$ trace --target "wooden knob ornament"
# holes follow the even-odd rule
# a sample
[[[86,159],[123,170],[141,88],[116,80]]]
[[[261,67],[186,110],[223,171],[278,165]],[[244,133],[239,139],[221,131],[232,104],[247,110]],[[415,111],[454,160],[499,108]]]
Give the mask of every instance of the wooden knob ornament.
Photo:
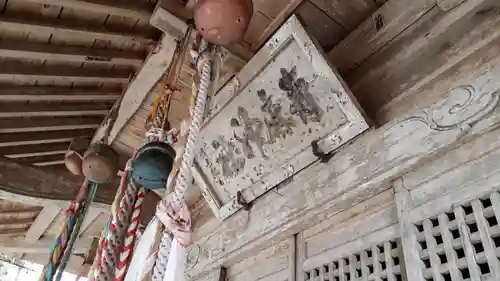
[[[68,170],[74,175],[80,176],[83,175],[82,167],[83,159],[82,155],[75,151],[67,151],[65,155],[65,165]]]
[[[90,144],[90,140],[85,138],[74,138],[71,142],[65,155],[65,164],[68,170],[74,175],[80,176],[83,175],[82,165],[83,161],[83,156],[85,152],[88,148]]]
[[[118,171],[118,155],[110,148],[106,145],[102,144],[95,144],[90,147],[86,152],[84,156],[83,161],[82,167],[83,173],[88,179],[94,182],[101,183],[105,183],[114,180],[117,175]]]
[[[197,30],[203,37],[207,41],[213,44],[222,45],[228,45],[242,39],[246,32],[250,23],[253,13],[253,4],[252,0],[200,0],[194,10],[194,18]]]

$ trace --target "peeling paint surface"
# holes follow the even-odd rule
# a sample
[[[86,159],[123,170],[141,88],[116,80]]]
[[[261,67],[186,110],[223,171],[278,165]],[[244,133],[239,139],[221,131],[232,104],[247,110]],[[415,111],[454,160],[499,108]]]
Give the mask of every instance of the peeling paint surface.
[[[220,112],[207,122],[201,132],[197,161],[204,176],[222,204],[228,204],[236,195],[238,191],[244,191],[245,196],[258,197],[261,191],[252,192],[252,185],[261,184],[270,173],[277,173],[284,180],[300,170],[288,162],[301,152],[310,149],[310,143],[315,140],[324,138],[349,123],[349,119],[342,109],[342,104],[347,98],[339,80],[333,82],[315,71],[308,53],[295,41],[291,41],[280,53],[271,59],[269,64],[260,71],[248,85],[243,85],[241,90]],[[215,107],[220,105],[210,105]]]

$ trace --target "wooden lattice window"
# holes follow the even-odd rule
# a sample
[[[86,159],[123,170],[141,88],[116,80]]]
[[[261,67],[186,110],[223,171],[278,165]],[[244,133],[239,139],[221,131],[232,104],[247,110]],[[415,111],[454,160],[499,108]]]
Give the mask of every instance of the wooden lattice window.
[[[401,247],[400,239],[389,241],[382,244],[372,246],[372,247],[362,251],[318,267],[305,273],[305,281],[340,281],[363,280],[403,281],[402,272]]]
[[[448,212],[443,213],[415,224],[417,233],[416,238],[420,246],[419,255],[424,267],[423,273],[425,280],[444,281],[453,280],[499,280],[500,272],[500,228],[498,221],[500,214],[500,195],[497,191],[489,196],[474,200],[466,204],[457,206]]]

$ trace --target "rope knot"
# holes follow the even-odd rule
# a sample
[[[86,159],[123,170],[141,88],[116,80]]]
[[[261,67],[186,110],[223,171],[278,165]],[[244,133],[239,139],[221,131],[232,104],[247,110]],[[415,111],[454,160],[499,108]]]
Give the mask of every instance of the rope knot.
[[[70,201],[68,209],[65,212],[65,213],[67,216],[71,216],[75,215],[77,208],[78,210],[80,205],[79,202],[74,201]]]
[[[183,246],[187,246],[191,244],[191,226],[192,224],[190,211],[185,203],[180,205],[175,203],[176,202],[172,195],[176,193],[171,193],[167,198],[161,201],[157,206],[156,215],[166,228],[172,232],[174,236]]]

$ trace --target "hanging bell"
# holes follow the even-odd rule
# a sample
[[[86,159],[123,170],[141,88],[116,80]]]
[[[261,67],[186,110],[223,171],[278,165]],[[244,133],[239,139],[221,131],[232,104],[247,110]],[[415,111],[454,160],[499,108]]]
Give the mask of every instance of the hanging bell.
[[[109,146],[102,144],[94,144],[85,152],[82,166],[83,174],[90,180],[97,183],[104,183],[112,181],[117,175],[119,168],[118,169],[119,163],[118,156]]]
[[[147,189],[158,189],[165,188],[166,186],[169,175],[172,169],[176,153],[174,149],[168,144],[161,142],[153,142],[145,145],[140,148],[131,164],[132,171],[131,175],[134,181]]]
[[[227,45],[238,41],[242,39],[246,32],[250,23],[253,13],[253,4],[252,0],[200,0],[194,10],[194,18],[197,30],[205,40],[211,43],[221,45]]]

